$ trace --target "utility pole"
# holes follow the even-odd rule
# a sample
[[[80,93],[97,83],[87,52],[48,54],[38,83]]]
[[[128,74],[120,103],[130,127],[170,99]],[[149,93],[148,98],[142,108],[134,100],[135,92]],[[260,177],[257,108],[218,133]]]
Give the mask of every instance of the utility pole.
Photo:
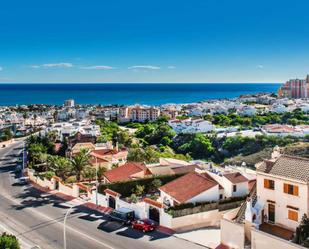
[[[96,204],[98,207],[98,166],[97,157],[95,157],[96,159]]]

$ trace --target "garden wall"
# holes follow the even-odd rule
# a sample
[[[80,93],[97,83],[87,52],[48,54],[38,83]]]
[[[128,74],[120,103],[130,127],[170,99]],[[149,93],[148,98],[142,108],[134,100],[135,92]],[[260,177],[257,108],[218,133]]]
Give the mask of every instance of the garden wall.
[[[232,221],[224,219],[222,219],[221,222],[221,229],[220,227],[221,233],[221,243],[224,245],[230,247],[228,248],[242,249],[244,248],[245,240],[245,236],[244,225],[242,224],[236,223]]]
[[[252,227],[251,234],[251,248],[254,249],[269,249],[271,246],[271,249],[303,249],[306,248],[296,244],[280,238],[269,234],[258,230],[253,228]]]

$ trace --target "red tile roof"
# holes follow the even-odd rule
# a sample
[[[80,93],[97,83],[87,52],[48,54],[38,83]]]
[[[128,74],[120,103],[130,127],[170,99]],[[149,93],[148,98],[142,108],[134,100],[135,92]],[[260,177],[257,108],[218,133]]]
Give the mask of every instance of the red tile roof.
[[[115,197],[120,196],[120,194],[110,189],[105,189],[104,192],[110,195]]]
[[[224,177],[228,179],[228,180],[234,184],[245,182],[246,182],[250,181],[240,173],[239,172],[236,172],[232,173],[224,174]]]
[[[161,208],[163,207],[163,204],[154,200],[153,200],[149,198],[145,198],[144,201],[144,202],[156,207]]]
[[[206,173],[202,174],[199,174],[195,172],[192,172],[187,174],[168,183],[160,187],[159,189],[169,195],[178,202],[180,203],[184,203],[189,200],[207,190],[217,185],[218,185],[218,183]]]
[[[105,178],[110,182],[115,182],[126,181],[132,179],[132,175],[142,172],[143,172],[146,174],[147,169],[145,165],[141,163],[135,162],[128,162],[122,166],[120,166],[104,173]]]

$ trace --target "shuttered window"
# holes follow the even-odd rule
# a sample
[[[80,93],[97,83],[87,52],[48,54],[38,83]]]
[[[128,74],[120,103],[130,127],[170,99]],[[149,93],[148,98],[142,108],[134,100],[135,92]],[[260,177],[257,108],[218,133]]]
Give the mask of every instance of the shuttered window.
[[[298,221],[298,212],[293,210],[288,210],[288,218],[289,220]]]
[[[264,179],[264,188],[270,189],[274,190],[275,186],[275,184],[273,180],[268,179]]]
[[[286,184],[285,182],[284,187],[284,193],[286,193],[292,195],[298,196],[299,195],[299,191],[298,186],[293,185],[289,184]]]

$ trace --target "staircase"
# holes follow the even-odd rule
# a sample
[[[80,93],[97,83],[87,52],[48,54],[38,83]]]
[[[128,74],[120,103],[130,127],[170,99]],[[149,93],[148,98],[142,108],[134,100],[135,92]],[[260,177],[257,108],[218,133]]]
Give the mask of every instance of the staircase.
[[[247,201],[245,201],[241,206],[236,216],[235,221],[238,223],[244,223],[246,210],[247,206]],[[249,194],[249,200],[251,200],[252,206],[253,207],[254,207],[257,201],[256,183],[255,183],[251,190]]]

